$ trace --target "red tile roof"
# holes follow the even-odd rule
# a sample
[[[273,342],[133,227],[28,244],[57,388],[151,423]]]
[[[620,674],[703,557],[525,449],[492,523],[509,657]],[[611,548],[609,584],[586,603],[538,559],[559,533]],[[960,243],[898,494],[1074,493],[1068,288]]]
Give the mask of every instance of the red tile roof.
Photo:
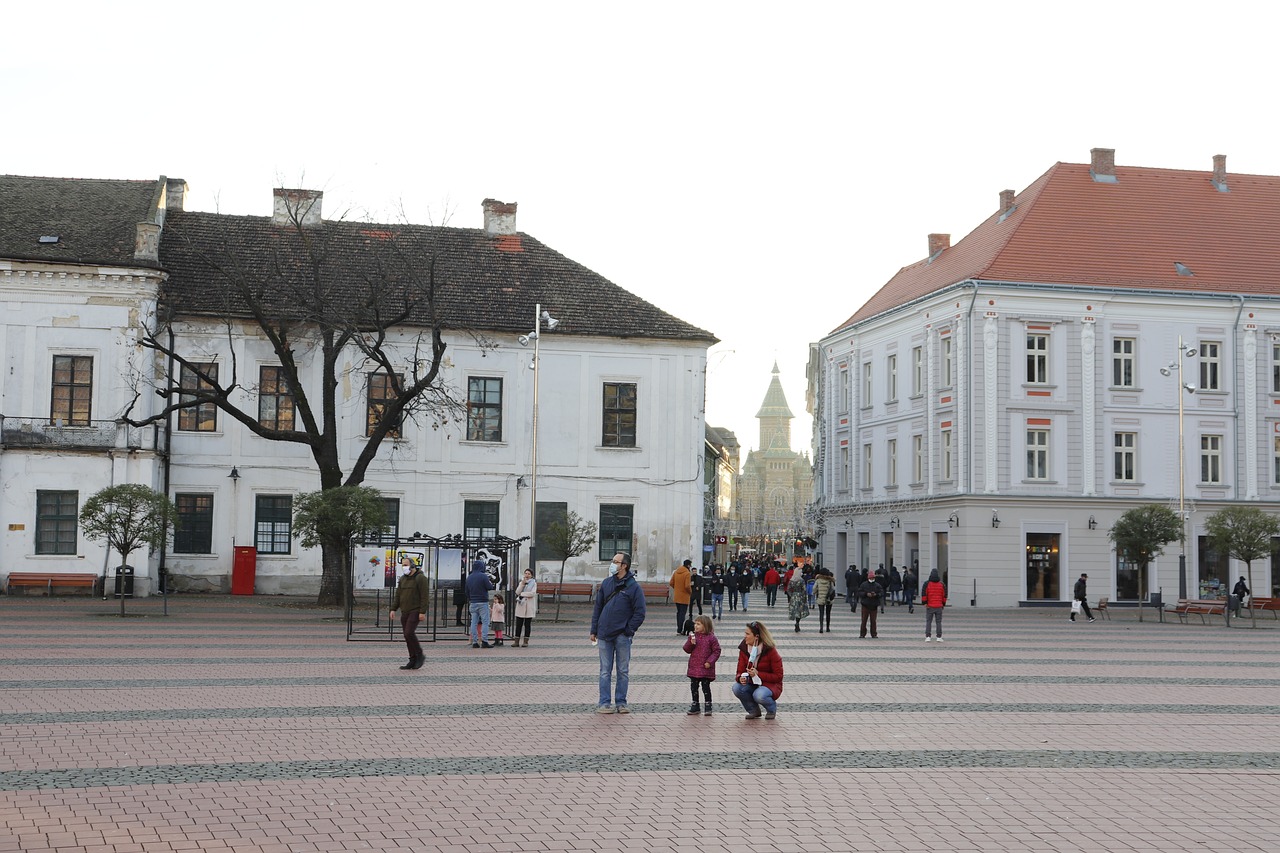
[[[1280,177],[1226,174],[1227,192],[1220,192],[1212,182],[1212,172],[1116,166],[1117,183],[1094,182],[1089,165],[1057,163],[1015,198],[1015,209],[1002,222],[997,211],[961,241],[933,258],[904,267],[837,330],[964,280],[1271,295],[1280,297]],[[1175,264],[1185,265],[1194,275],[1180,275]]]

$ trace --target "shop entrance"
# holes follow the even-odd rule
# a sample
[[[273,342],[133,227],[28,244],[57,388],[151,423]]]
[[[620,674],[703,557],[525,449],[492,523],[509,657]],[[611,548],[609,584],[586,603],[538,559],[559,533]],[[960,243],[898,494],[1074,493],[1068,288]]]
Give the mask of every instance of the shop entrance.
[[[1026,533],[1026,561],[1025,576],[1027,601],[1061,600],[1062,596],[1059,560],[1060,554],[1060,535],[1056,533]]]

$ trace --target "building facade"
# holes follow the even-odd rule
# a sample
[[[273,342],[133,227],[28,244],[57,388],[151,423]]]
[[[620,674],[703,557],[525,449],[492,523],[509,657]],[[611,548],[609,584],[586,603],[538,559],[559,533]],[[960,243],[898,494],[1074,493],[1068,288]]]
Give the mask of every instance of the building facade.
[[[928,258],[904,268],[849,319],[811,348],[809,400],[815,417],[815,506],[828,563],[919,565],[922,577],[936,567],[950,584],[952,600],[988,607],[1069,602],[1076,577],[1087,571],[1091,596],[1132,603],[1152,592],[1173,598],[1182,584],[1179,542],[1168,546],[1143,577],[1110,546],[1107,531],[1122,512],[1144,503],[1163,503],[1184,514],[1186,589],[1193,598],[1227,588],[1244,569],[1209,548],[1203,519],[1234,503],[1280,511],[1280,248],[1269,236],[1280,223],[1280,177],[1227,175],[1223,156],[1209,172],[1117,167],[1110,149],[1094,149],[1091,164],[1057,164],[1021,193],[1001,192],[997,211],[954,247],[946,235],[930,235]],[[1278,576],[1270,565],[1254,565],[1254,582],[1264,595]]]
[[[759,550],[791,557],[795,553],[796,541],[808,537],[811,529],[806,510],[813,492],[813,465],[808,455],[791,449],[791,423],[794,418],[788,404],[779,379],[779,370],[775,362],[771,379],[756,417],[759,423],[758,449],[749,451],[743,464],[738,486],[737,539]]]
[[[596,548],[568,563],[567,577],[602,577],[614,552],[629,550],[641,575],[665,576],[673,562],[697,552],[703,540],[703,387],[707,350],[715,337],[654,307],[515,229],[516,205],[486,201],[483,229],[326,222],[319,192],[276,191],[273,217],[242,217],[184,211],[185,184],[178,180],[120,182],[0,177],[0,288],[10,309],[0,327],[8,368],[0,385],[4,419],[0,455],[0,508],[7,526],[2,565],[49,571],[105,571],[112,559],[100,542],[85,541],[75,519],[86,496],[107,485],[135,481],[163,491],[177,504],[180,526],[164,554],[134,554],[138,594],[153,592],[162,566],[175,589],[227,590],[234,546],[257,548],[257,592],[315,592],[321,572],[319,552],[300,547],[292,532],[293,496],[321,488],[314,448],[304,442],[271,440],[259,430],[292,433],[314,416],[283,378],[281,352],[297,364],[300,385],[316,400],[330,393],[341,471],[363,466],[363,484],[382,491],[393,525],[402,534],[526,537],[571,510],[600,525]],[[435,389],[455,402],[403,414],[373,454],[364,452],[389,400],[390,366],[403,383],[434,344],[423,305],[405,304],[378,344],[354,339],[339,347],[330,372],[313,317],[288,315],[300,302],[290,271],[298,237],[323,243],[327,275],[316,278],[336,305],[368,305],[395,278],[429,274],[444,355]],[[248,283],[286,322],[292,345],[282,351],[238,299],[236,287]],[[180,410],[145,427],[127,426],[162,412],[166,401],[216,386],[251,424],[208,402]],[[536,510],[532,499],[534,400],[537,404]],[[159,358],[147,338],[171,342],[176,357]],[[537,370],[528,341],[537,329]],[[554,328],[536,317],[536,305],[555,321]]]

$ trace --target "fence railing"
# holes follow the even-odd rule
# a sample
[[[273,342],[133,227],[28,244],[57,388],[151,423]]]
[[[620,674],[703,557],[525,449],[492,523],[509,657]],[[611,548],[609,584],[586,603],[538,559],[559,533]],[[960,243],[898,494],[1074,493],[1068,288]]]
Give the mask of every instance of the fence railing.
[[[0,415],[0,445],[6,449],[30,448],[77,449],[164,450],[164,435],[160,423],[136,427],[110,420],[94,420],[82,425],[70,425],[58,419],[42,418],[14,417]]]

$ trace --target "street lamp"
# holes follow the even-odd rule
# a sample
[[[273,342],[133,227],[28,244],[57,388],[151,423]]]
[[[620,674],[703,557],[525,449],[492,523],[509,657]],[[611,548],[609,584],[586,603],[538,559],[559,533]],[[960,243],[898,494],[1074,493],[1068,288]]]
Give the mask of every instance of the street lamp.
[[[540,304],[535,304],[534,327],[531,333],[519,336],[518,341],[523,347],[532,342],[534,347],[530,369],[534,371],[531,431],[531,466],[530,489],[531,500],[530,519],[530,568],[536,576],[537,472],[539,385],[540,364],[539,355],[540,331],[543,326],[550,331],[554,331],[558,326],[560,321],[554,318],[547,312],[542,310]]]
[[[1178,346],[1180,356],[1164,367],[1160,368],[1161,375],[1169,377],[1176,368],[1179,388],[1178,405],[1179,516],[1182,526],[1179,561],[1179,599],[1187,599],[1186,547],[1187,531],[1187,515],[1185,509],[1185,448],[1184,425],[1184,400],[1182,392],[1194,393],[1196,389],[1194,384],[1184,382],[1183,375],[1184,359],[1195,357],[1197,350],[1188,346],[1179,335]]]

